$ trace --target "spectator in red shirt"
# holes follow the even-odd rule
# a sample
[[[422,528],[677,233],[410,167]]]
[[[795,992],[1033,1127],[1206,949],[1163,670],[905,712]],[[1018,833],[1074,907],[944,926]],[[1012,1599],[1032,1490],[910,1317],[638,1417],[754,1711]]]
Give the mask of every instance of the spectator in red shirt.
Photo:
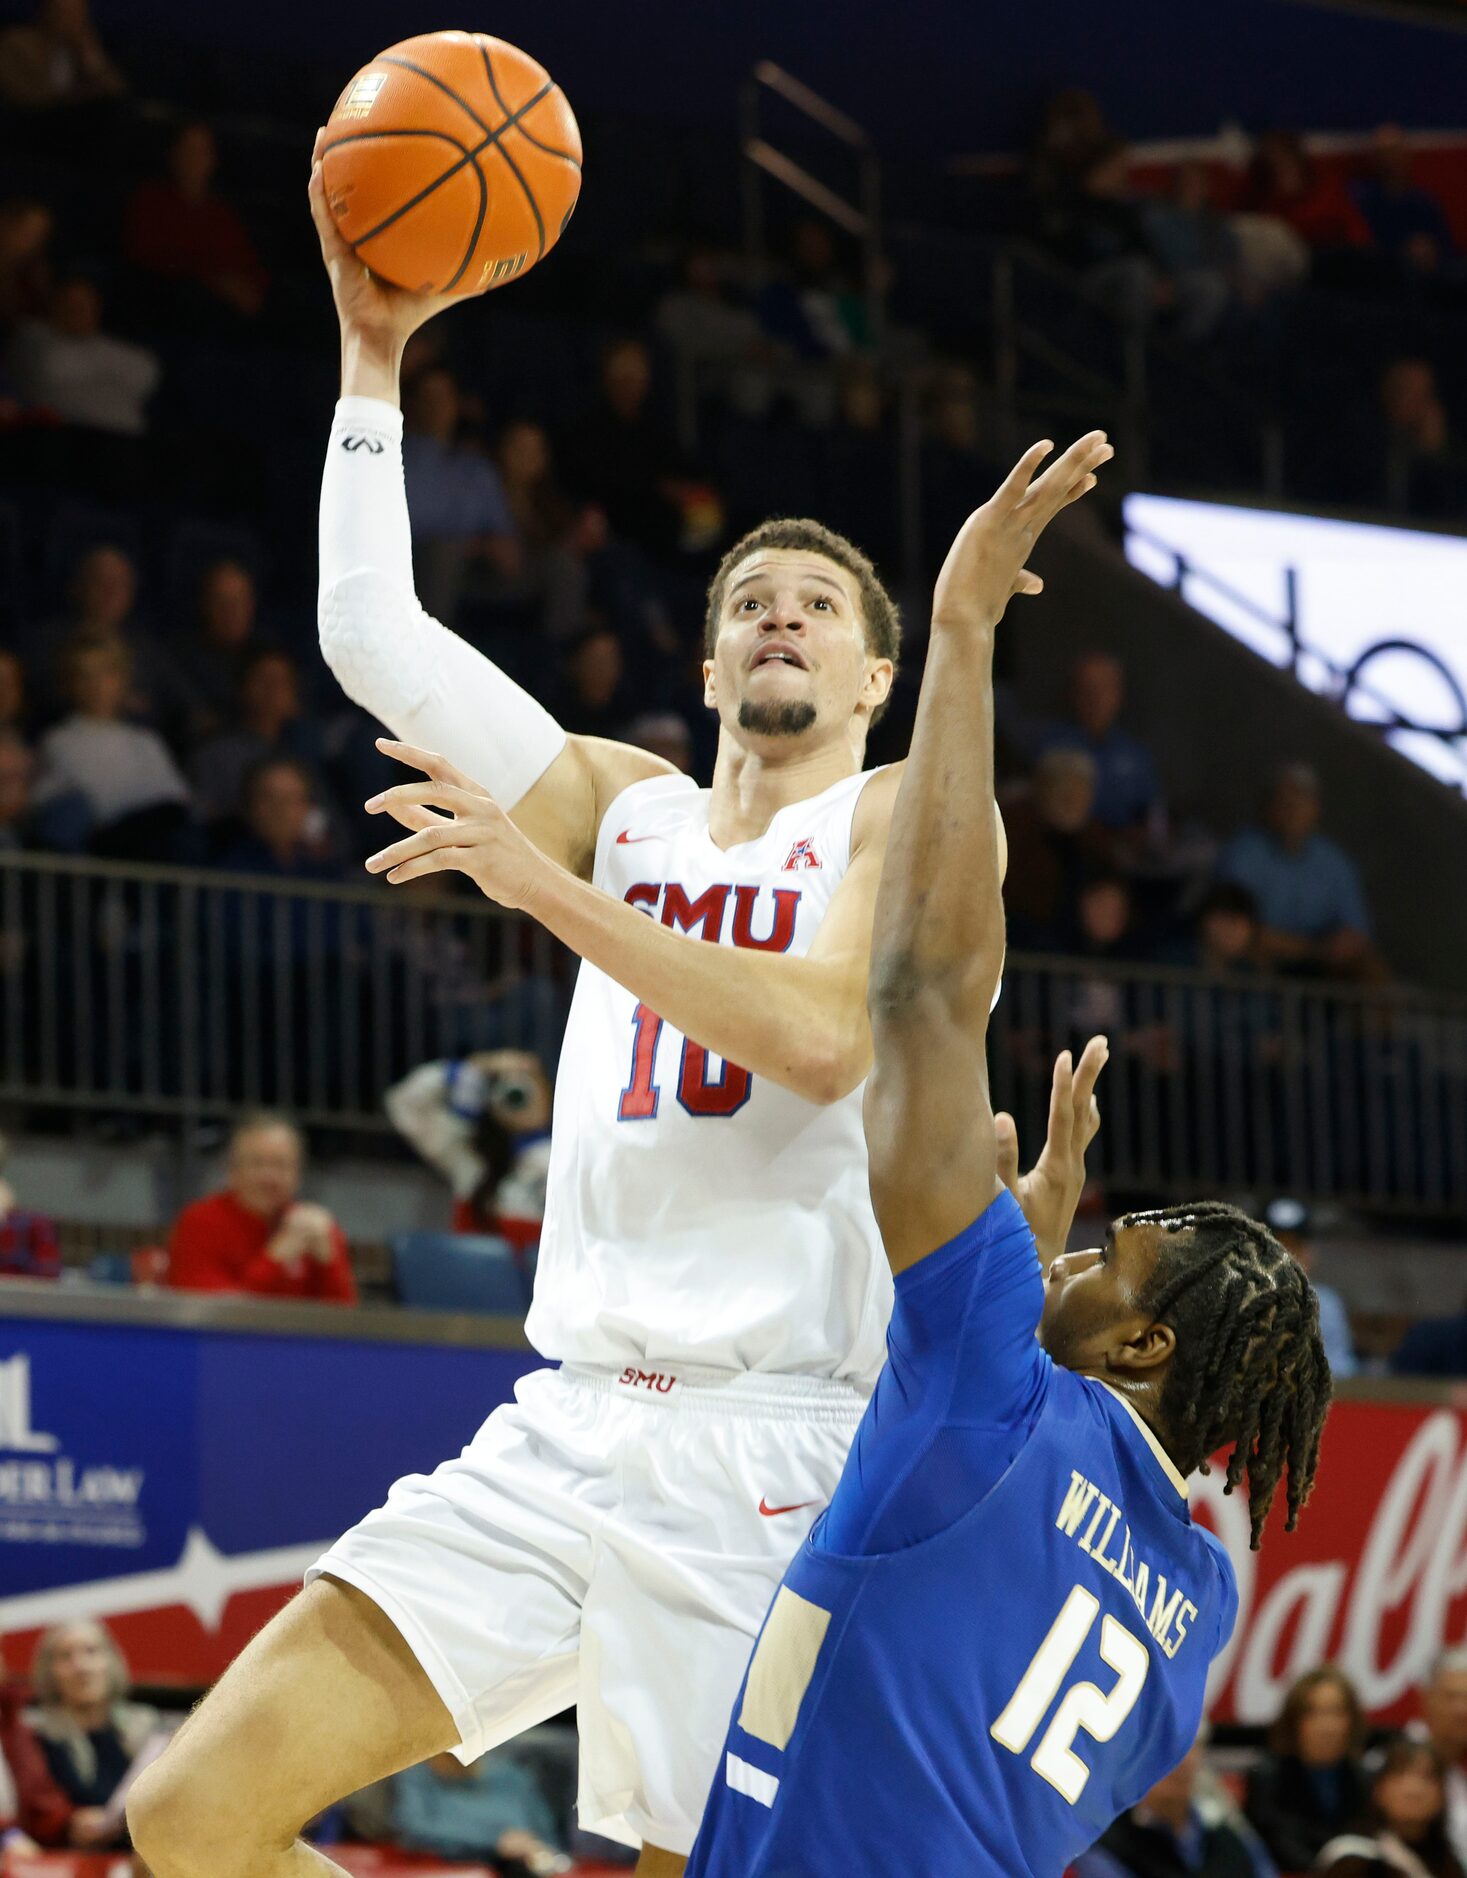
[[[0,1853],[33,1851],[39,1848],[67,1846],[73,1806],[52,1776],[38,1739],[23,1718],[21,1691],[0,1683]]]
[[[192,284],[243,318],[252,319],[262,312],[268,275],[235,208],[212,190],[219,159],[216,135],[207,123],[195,121],[181,126],[168,149],[167,176],[140,184],[127,205],[123,242],[128,259],[140,271],[172,285]]]
[[[263,1112],[243,1120],[231,1137],[227,1188],[187,1206],[175,1222],[170,1239],[170,1282],[176,1288],[348,1303],[358,1301],[346,1238],[327,1209],[299,1199],[304,1156],[302,1137],[292,1122]]]

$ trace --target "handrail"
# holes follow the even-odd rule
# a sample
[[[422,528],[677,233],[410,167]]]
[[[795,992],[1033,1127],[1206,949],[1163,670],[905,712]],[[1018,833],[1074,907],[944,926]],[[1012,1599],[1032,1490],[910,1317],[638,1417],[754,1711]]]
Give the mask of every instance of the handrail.
[[[741,153],[744,159],[743,215],[746,253],[756,278],[767,266],[762,177],[776,181],[862,244],[865,298],[872,335],[879,339],[884,327],[880,162],[866,130],[813,89],[771,60],[761,60],[753,67],[740,93]],[[852,200],[821,180],[764,134],[760,102],[766,93],[780,98],[856,156],[857,189]]]
[[[753,68],[752,77],[766,88],[775,92],[838,138],[863,151],[871,148],[870,140],[863,128],[823,97],[772,60],[761,60]]]

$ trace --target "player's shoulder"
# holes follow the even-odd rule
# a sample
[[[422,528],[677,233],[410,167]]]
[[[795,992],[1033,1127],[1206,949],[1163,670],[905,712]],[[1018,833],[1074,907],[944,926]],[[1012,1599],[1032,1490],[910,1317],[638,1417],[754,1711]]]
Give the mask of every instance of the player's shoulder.
[[[868,845],[883,846],[887,838],[904,767],[903,760],[860,775],[856,780],[859,787],[852,820],[851,837],[851,855]]]

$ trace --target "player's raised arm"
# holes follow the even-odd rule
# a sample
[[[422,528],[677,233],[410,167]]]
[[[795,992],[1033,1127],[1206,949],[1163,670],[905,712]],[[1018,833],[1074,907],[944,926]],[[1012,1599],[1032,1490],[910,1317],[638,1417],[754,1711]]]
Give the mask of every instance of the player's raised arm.
[[[1024,566],[1037,536],[1057,512],[1095,485],[1095,472],[1113,453],[1102,432],[1081,439],[1035,479],[1051,443],[1031,447],[990,501],[969,517],[953,544],[937,582],[929,647],[911,748],[896,802],[876,906],[869,993],[875,1059],[865,1101],[873,1201],[891,1262],[899,1271],[946,1242],[986,1209],[998,1190],[998,1159],[985,1056],[988,1015],[1004,954],[1000,825],[994,800],[992,655],[995,629],[1013,595],[1039,593],[1043,583]]]
[[[582,877],[589,874],[601,810],[624,787],[646,777],[674,772],[663,760],[629,746],[568,736],[546,710],[478,651],[424,612],[414,590],[409,519],[402,473],[399,368],[405,341],[425,322],[455,302],[448,296],[418,295],[382,283],[355,256],[337,232],[325,199],[317,140],[309,199],[338,313],[342,343],[341,395],[328,447],[321,497],[318,620],[322,653],[347,694],[404,740],[435,750],[479,780],[543,851]]]

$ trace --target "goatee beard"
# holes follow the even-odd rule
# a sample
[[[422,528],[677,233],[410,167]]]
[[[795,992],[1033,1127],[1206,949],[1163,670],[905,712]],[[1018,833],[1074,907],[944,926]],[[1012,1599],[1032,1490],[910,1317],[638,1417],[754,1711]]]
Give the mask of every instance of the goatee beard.
[[[738,728],[760,735],[773,736],[794,736],[803,733],[815,723],[817,714],[815,705],[808,700],[789,700],[759,704],[746,698],[739,703]]]

